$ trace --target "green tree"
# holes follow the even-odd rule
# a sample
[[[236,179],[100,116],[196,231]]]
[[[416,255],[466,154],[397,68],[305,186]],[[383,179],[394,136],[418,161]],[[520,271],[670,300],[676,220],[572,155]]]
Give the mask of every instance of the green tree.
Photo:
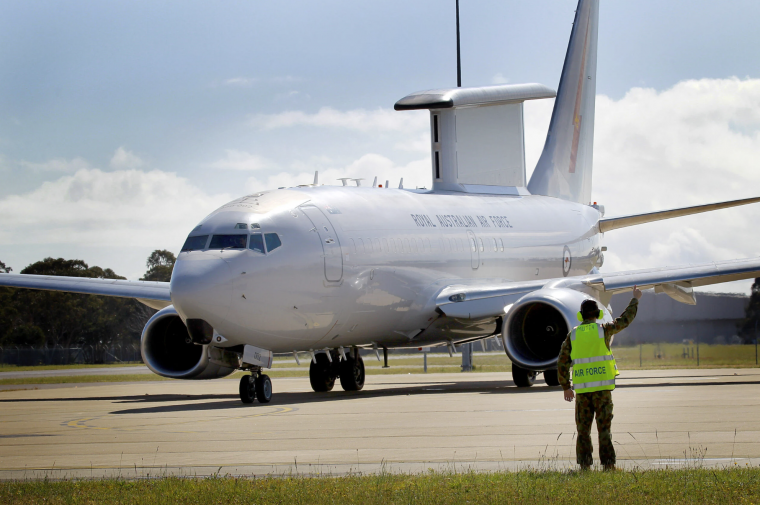
[[[16,289],[11,296],[10,304],[13,308],[12,321],[3,337],[3,343],[18,345],[41,345],[70,347],[75,345],[133,343],[140,335],[126,328],[125,323],[136,310],[136,301],[127,299],[60,292],[20,289]],[[88,266],[84,261],[47,258],[22,269],[22,274],[121,279],[113,270]]]
[[[176,258],[174,254],[167,250],[154,250],[147,260],[146,264],[148,269],[145,275],[141,280],[150,281],[170,282],[171,277]]]
[[[746,318],[739,322],[739,332],[746,342],[751,342],[758,337],[755,332],[760,332],[760,278],[756,278],[751,288],[751,295],[745,312]]]
[[[4,341],[6,335],[11,328],[13,321],[17,315],[15,307],[12,303],[12,296],[14,291],[12,288],[0,287],[0,343]],[[11,273],[12,268],[7,266],[4,262],[0,261],[0,274],[7,273]]]

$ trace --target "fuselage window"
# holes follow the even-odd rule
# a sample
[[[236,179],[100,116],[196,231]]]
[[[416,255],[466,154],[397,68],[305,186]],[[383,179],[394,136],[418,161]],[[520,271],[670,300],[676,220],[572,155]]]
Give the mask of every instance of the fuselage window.
[[[373,239],[373,244],[375,252],[382,252],[381,247],[380,240],[378,239]]]
[[[474,238],[470,238],[471,246],[471,252],[476,252],[477,250],[477,248],[476,243]]]
[[[363,253],[365,252],[365,248],[363,239],[359,238],[358,239],[358,253]]]
[[[276,233],[267,233],[265,235],[264,234],[267,252],[270,252],[276,249],[282,245],[282,243],[279,237]]]
[[[356,244],[354,239],[350,239],[351,243],[351,252],[355,254],[356,254]]]
[[[429,252],[432,252],[432,248],[430,240],[426,238],[425,240],[425,244]]]
[[[388,242],[386,238],[383,238],[382,241],[382,246],[384,250],[386,253],[390,251]]]
[[[248,225],[245,223],[238,223],[235,225],[235,229],[242,229],[246,230],[248,229]]]
[[[498,252],[498,248],[497,243],[495,238],[492,238],[493,244],[493,252]]]
[[[414,238],[411,239],[412,252],[417,253],[418,251],[418,247],[417,240]]]
[[[484,244],[482,238],[478,238],[478,239],[480,246],[480,252],[484,252]]]
[[[368,253],[372,253],[373,251],[373,246],[372,241],[370,238],[366,238],[368,239],[365,239],[365,244],[366,252]]]
[[[261,253],[265,253],[264,245],[263,236],[259,233],[255,233],[250,236],[249,249]]]
[[[408,238],[405,238],[404,241],[405,248],[405,252],[410,253],[412,252],[411,246]]]
[[[499,239],[500,251],[503,252],[504,250],[504,244],[502,239],[500,237]]]
[[[245,249],[248,235],[238,234],[240,235],[213,235],[208,249]]]
[[[208,239],[208,235],[204,235],[200,236],[192,236],[187,238],[181,250],[182,251],[189,251],[200,250],[204,249]]]
[[[253,223],[250,225],[251,229],[260,229],[260,224],[258,223]]]

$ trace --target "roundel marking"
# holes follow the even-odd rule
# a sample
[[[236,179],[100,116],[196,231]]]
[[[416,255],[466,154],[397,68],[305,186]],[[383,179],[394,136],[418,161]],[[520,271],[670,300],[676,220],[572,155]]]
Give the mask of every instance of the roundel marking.
[[[563,276],[567,277],[570,271],[572,264],[572,258],[570,250],[568,246],[564,246],[563,253],[562,266]]]

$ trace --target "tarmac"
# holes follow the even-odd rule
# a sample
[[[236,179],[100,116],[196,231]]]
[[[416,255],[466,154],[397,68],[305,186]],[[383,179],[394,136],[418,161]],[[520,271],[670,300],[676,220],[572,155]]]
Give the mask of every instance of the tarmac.
[[[563,402],[561,388],[546,386],[540,379],[532,389],[517,389],[505,373],[453,373],[445,374],[369,375],[363,391],[346,393],[338,386],[330,393],[313,393],[306,378],[274,378],[274,400],[269,404],[242,405],[237,395],[237,381],[231,380],[45,385],[29,385],[28,389],[0,391],[0,479],[102,477],[144,478],[165,475],[197,476],[214,475],[339,475],[351,473],[450,471],[491,471],[524,469],[566,469],[575,467],[575,430],[573,404]],[[620,467],[656,468],[694,466],[759,465],[760,455],[760,369],[715,369],[711,370],[673,370],[623,371],[614,394],[613,438]]]

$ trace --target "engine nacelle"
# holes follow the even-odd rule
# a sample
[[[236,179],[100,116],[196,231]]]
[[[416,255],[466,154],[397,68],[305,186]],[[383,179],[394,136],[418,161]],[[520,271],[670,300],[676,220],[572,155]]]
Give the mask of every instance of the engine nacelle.
[[[207,345],[200,345],[192,343],[188,330],[173,306],[168,306],[157,313],[148,321],[143,330],[141,340],[141,352],[143,360],[150,370],[159,375],[170,378],[199,380],[223,377],[233,373],[235,369],[212,362],[209,358],[209,350]]]
[[[510,309],[502,329],[502,337],[506,352],[512,362],[528,370],[542,371],[556,368],[556,364],[560,349],[568,333],[579,324],[577,317],[581,303],[592,297],[585,293],[567,288],[546,288],[528,294],[517,301]],[[598,299],[597,304],[604,310],[604,316],[600,323],[611,321],[611,316]]]

